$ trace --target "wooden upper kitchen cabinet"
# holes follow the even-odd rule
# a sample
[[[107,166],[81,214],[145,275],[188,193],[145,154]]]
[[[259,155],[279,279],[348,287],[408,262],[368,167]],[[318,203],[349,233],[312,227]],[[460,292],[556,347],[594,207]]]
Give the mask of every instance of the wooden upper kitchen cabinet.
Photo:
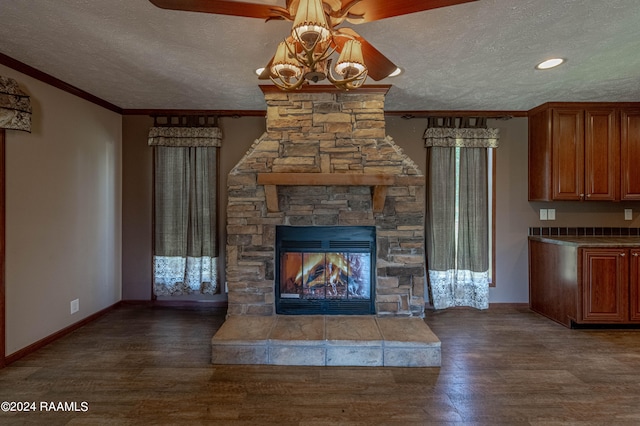
[[[621,179],[621,199],[626,200],[640,200],[640,108],[633,109],[629,108],[621,110]]]
[[[632,165],[640,162],[640,103],[548,103],[529,111],[529,201],[577,200],[610,201],[640,199],[640,171]]]

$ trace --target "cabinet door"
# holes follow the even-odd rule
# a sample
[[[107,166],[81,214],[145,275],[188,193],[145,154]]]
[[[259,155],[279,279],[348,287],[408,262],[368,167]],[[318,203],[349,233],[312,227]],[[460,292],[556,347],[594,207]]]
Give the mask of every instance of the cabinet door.
[[[529,134],[528,147],[528,197],[529,201],[552,201],[552,142],[551,110],[546,109],[529,114],[528,122],[528,130]]]
[[[629,280],[630,302],[630,320],[635,321],[640,321],[640,249],[632,249],[630,252],[631,255],[630,260],[630,275]]]
[[[620,175],[619,171],[620,151],[620,136],[618,126],[617,111],[611,107],[607,109],[586,109],[585,114],[585,157],[584,170],[585,184],[584,191],[586,200],[607,200],[611,201],[620,199]]]
[[[553,109],[552,127],[553,153],[552,157],[553,171],[553,200],[581,200],[584,195],[584,111],[580,109]]]
[[[629,316],[628,285],[628,250],[624,249],[607,248],[605,249],[590,248],[582,250],[582,278],[581,282],[582,304],[582,321],[592,323],[623,322],[628,320]]]
[[[624,200],[640,200],[640,110],[623,110],[621,113],[621,183],[622,191],[621,198]]]

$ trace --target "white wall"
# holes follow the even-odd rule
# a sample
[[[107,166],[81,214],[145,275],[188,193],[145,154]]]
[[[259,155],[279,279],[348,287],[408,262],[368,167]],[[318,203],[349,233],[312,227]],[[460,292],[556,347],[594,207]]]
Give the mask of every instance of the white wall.
[[[33,133],[6,130],[6,355],[11,354],[119,301],[121,297],[121,158],[122,116],[6,67],[0,65],[0,74],[17,80],[21,88],[31,96],[33,111]],[[70,301],[79,298],[80,311],[70,315]]]
[[[535,210],[528,201],[528,120],[524,118],[516,118],[509,120],[490,120],[488,126],[500,129],[499,147],[496,151],[496,162],[495,261],[495,287],[490,288],[489,303],[528,303],[528,228],[539,224]],[[550,221],[548,227],[554,224]]]

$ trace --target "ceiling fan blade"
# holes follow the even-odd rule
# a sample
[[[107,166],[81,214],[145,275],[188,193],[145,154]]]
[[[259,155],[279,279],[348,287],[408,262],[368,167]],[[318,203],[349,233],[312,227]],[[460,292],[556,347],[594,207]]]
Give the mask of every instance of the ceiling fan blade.
[[[479,0],[342,0],[342,10],[348,12],[347,19],[353,23],[364,23],[423,11],[466,3]]]
[[[225,15],[247,17],[265,19],[291,19],[289,12],[285,9],[278,6],[245,2],[222,0],[149,0],[151,3],[160,8],[173,10],[199,12]]]
[[[349,38],[354,38],[360,42],[362,46],[363,57],[368,70],[368,76],[377,81],[384,79],[397,69],[397,66],[392,62],[372,45],[357,33],[348,27],[338,29],[334,38],[336,46],[336,50],[340,52],[344,44]]]

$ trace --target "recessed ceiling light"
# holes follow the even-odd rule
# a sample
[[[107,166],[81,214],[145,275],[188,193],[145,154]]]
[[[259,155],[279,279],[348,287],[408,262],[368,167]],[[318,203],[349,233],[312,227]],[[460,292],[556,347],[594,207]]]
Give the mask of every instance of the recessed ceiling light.
[[[402,69],[398,67],[392,73],[387,76],[390,77],[394,77],[400,75],[402,73]]]
[[[535,68],[540,70],[544,70],[556,67],[562,64],[565,60],[561,58],[552,58],[554,59],[549,59],[542,62],[538,64]]]
[[[265,69],[264,66],[263,68],[259,68],[255,70],[256,75],[260,76]]]

